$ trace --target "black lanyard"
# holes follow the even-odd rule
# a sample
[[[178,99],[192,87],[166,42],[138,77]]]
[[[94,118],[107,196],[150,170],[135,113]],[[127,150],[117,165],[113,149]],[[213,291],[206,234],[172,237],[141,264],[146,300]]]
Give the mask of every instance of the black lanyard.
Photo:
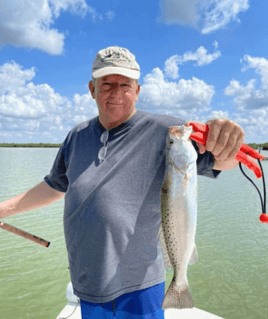
[[[241,162],[239,162],[239,166],[241,171],[250,182],[254,185],[258,192],[260,197],[262,209],[262,213],[259,218],[262,223],[268,223],[268,217],[266,213],[266,193],[265,182],[264,175],[261,163],[259,159],[257,159],[260,167],[261,168],[263,184],[264,197],[264,201],[262,198],[261,194],[259,190],[255,184],[245,173],[242,168]]]

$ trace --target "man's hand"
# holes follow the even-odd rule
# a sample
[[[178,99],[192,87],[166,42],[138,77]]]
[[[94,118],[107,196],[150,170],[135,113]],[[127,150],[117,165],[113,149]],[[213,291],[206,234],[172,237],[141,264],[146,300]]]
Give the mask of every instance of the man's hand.
[[[208,138],[205,146],[199,143],[196,143],[199,149],[199,153],[203,154],[205,151],[209,151],[214,155],[215,159],[221,161],[234,159],[237,152],[238,152],[244,141],[245,134],[241,127],[236,123],[230,120],[226,119],[214,119],[216,120],[211,120],[206,123],[209,127]]]

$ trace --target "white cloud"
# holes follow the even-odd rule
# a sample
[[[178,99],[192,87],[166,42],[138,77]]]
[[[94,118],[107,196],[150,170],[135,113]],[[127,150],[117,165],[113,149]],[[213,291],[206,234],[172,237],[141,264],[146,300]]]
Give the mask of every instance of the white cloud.
[[[267,90],[268,88],[268,60],[267,60],[264,58],[256,57],[252,57],[248,55],[245,55],[241,62],[242,64],[244,60],[245,62],[245,64],[243,68],[242,67],[242,71],[245,71],[250,68],[255,69],[255,72],[261,76],[262,88],[263,90]]]
[[[94,20],[98,17],[102,21],[102,15],[96,12],[94,8],[88,6],[84,0],[9,0],[0,1],[0,46],[7,45],[13,45],[19,47],[24,47],[38,49],[46,52],[52,55],[58,55],[63,53],[65,35],[69,32],[62,33],[55,29],[51,28],[55,21],[60,15],[62,11],[69,11],[74,14],[80,15],[84,18],[87,13],[91,14],[92,19]]]
[[[113,20],[115,16],[115,12],[113,11],[109,11],[105,13],[105,14],[110,22],[111,21]]]
[[[47,115],[47,113],[55,113],[57,110],[57,106],[62,105],[66,100],[56,93],[48,84],[34,85],[31,81],[35,76],[34,68],[26,70],[22,70],[21,66],[20,66],[14,62],[11,63],[6,63],[0,67],[0,95],[0,115],[7,117],[31,119],[35,118],[39,119]]]
[[[256,79],[250,80],[246,86],[242,86],[238,81],[232,80],[229,85],[225,90],[225,94],[230,96],[235,95],[235,104],[237,108],[237,112],[231,113],[227,110],[216,110],[211,107],[211,101],[214,94],[215,94],[214,87],[194,77],[190,80],[181,79],[177,82],[174,81],[170,82],[164,79],[164,73],[158,68],[154,68],[152,72],[146,75],[143,80],[144,83],[142,87],[139,99],[137,103],[137,107],[153,113],[165,114],[173,116],[189,121],[195,121],[204,123],[210,119],[222,118],[226,118],[234,121],[240,125],[246,133],[246,137],[247,143],[254,142],[261,143],[267,141],[268,131],[268,109],[263,108],[259,109],[248,109],[248,107],[251,103],[251,108],[256,101],[260,104],[261,100],[261,96],[267,100],[266,94],[267,90],[255,90]],[[262,75],[262,83],[266,84],[266,61],[262,59],[245,56],[243,61],[247,63],[244,69],[251,67],[255,69],[256,73]],[[165,66],[170,66],[169,73],[176,72],[175,70],[178,65],[178,60],[185,61],[184,55],[179,58],[175,56],[168,61],[171,62]],[[214,42],[215,50],[218,46],[218,42]],[[238,105],[243,106],[239,109]]]
[[[268,130],[268,60],[260,57],[252,57],[246,54],[241,61],[243,65],[242,72],[244,72],[250,68],[254,70],[260,77],[261,81],[261,86],[258,90],[256,87],[256,79],[250,79],[245,86],[241,85],[239,81],[233,79],[225,89],[224,92],[226,96],[234,96],[234,106],[238,111],[233,116],[233,120],[239,124],[244,130],[248,139],[250,138],[252,142],[260,143],[267,142]]]
[[[201,31],[202,34],[207,34],[222,28],[226,26],[230,21],[236,21],[240,22],[237,15],[241,12],[245,12],[249,9],[249,5],[248,0],[210,0],[209,3],[209,9],[205,12],[204,17],[205,15],[203,27]]]
[[[212,54],[208,54],[206,49],[202,46],[200,46],[197,50],[197,51],[193,53],[194,52],[189,51],[185,53],[181,56],[177,55],[175,55],[166,60],[165,65],[165,74],[169,77],[173,79],[177,79],[179,77],[178,70],[179,72],[179,67],[177,66],[192,61],[197,61],[196,66],[203,66],[211,63],[215,60],[221,56],[221,55],[220,51],[217,51]],[[214,49],[218,48],[218,44],[216,41],[212,45],[216,48]]]
[[[268,111],[265,109],[259,109],[257,110],[248,110],[239,112],[234,115],[234,119],[233,120],[241,126],[246,133],[246,138],[251,142],[262,143],[267,142],[268,130]]]
[[[229,119],[229,113],[228,111],[214,110],[214,112],[213,110],[209,116],[209,119],[212,119],[225,118]]]
[[[49,136],[52,140],[60,131],[65,135],[77,124],[98,115],[97,107],[95,102],[91,97],[90,93],[82,95],[75,94],[71,101],[57,93],[47,84],[36,85],[31,81],[35,76],[34,68],[25,70],[19,65],[14,62],[10,63],[6,63],[0,67],[0,117],[1,129],[0,136],[18,137],[21,135],[25,137],[31,138],[35,136]]]
[[[173,55],[172,57],[168,58],[165,62],[165,67],[164,72],[165,70],[165,75],[170,78],[175,79],[179,78],[179,69],[178,64],[180,64],[180,57],[177,55]]]
[[[249,8],[249,0],[205,0],[201,1],[195,0],[183,0],[179,1],[175,0],[160,0],[160,4],[161,14],[157,21],[167,24],[172,24],[189,25],[195,28],[200,25],[201,34],[208,34],[212,32],[225,27],[231,21],[241,22],[238,18],[239,13],[247,11]]]
[[[80,123],[98,115],[98,110],[96,104],[96,103],[92,98],[90,92],[87,92],[89,93],[83,95],[75,94],[72,100],[68,102],[68,107],[65,108],[64,122],[68,124],[70,128]]]
[[[207,110],[214,93],[213,86],[206,84],[205,82],[194,77],[190,80],[186,80],[182,79],[177,82],[179,83],[165,81],[163,73],[159,68],[154,68],[151,73],[146,75],[143,79],[144,83],[136,106],[151,111],[155,111],[159,113],[164,113],[182,116],[182,118],[194,116],[192,114],[203,112],[201,111]]]
[[[216,50],[219,46],[217,41],[214,41],[213,44],[213,45]]]
[[[221,56],[221,55],[220,51],[216,51],[215,53],[211,54],[207,54],[207,50],[202,46],[198,48],[196,52],[192,53],[191,51],[185,53],[182,58],[181,64],[184,63],[191,61],[197,61],[197,66],[202,66],[206,64],[209,64],[216,59]]]
[[[253,57],[245,55],[241,62],[245,64],[241,71],[245,71],[250,68],[254,69],[257,74],[260,75],[262,84],[259,90],[255,88],[256,83],[256,79],[249,80],[246,86],[242,86],[239,81],[234,80],[230,81],[229,85],[225,89],[224,93],[228,96],[235,96],[234,101],[234,106],[240,110],[249,109],[268,108],[268,62],[265,58]]]
[[[85,18],[86,13],[90,10],[93,14],[95,11],[94,9],[89,7],[86,3],[85,0],[50,0],[51,5],[54,16],[57,18],[60,16],[61,11],[65,11],[69,10],[72,13],[80,15]]]
[[[53,88],[46,84],[35,85],[33,81],[35,77],[35,68],[25,69],[13,61],[0,66],[0,128],[1,126],[0,136],[11,141],[15,139],[28,141],[34,138],[40,141],[45,141],[62,142],[67,133],[76,125],[98,115],[98,111],[95,100],[93,100],[89,92],[83,95],[75,94],[71,100],[55,92]],[[165,81],[163,73],[159,68],[155,68],[151,73],[145,76],[139,99],[137,103],[137,108],[146,109],[150,111],[172,115],[185,119],[197,120],[197,118],[202,112],[210,110],[209,104],[214,93],[213,87],[194,77],[189,80],[180,79],[177,83]]]
[[[83,95],[75,94],[72,99],[68,99],[55,92],[53,88],[46,84],[35,85],[33,81],[35,77],[35,68],[24,69],[13,61],[0,66],[0,136],[1,142],[27,142],[31,141],[60,143],[74,126],[98,115],[97,107],[89,92]],[[143,78],[144,82],[137,105],[137,109],[143,109],[150,112],[171,115],[189,121],[196,121],[205,123],[208,119],[217,118],[229,118],[241,125],[250,141],[263,142],[267,141],[268,129],[268,113],[266,108],[252,109],[242,109],[230,116],[228,111],[214,110],[210,106],[214,91],[214,87],[194,77],[189,80],[181,79],[177,82],[169,82],[165,80],[162,70],[155,68]],[[235,80],[231,81],[226,91],[230,96],[236,94],[235,98],[240,99],[240,103],[250,100],[255,92],[255,81],[253,78],[245,87]],[[266,64],[262,59],[252,57],[243,59],[247,64],[245,68],[252,66],[265,77],[263,69]],[[266,90],[260,92],[264,94]]]
[[[25,85],[26,81],[31,81],[35,76],[35,72],[33,66],[32,68],[28,70],[22,71],[21,66],[20,66],[13,61],[10,63],[6,63],[1,66],[0,67],[0,94],[4,94],[5,92],[9,92],[19,87],[21,87]]]

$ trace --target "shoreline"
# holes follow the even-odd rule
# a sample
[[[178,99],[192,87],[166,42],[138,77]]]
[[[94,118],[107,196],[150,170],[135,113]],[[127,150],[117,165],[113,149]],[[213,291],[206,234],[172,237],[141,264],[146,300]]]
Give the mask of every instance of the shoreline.
[[[62,144],[62,143],[55,144],[49,143],[0,143],[0,147],[7,148],[21,148],[23,147],[28,148],[32,147],[39,148],[60,148]],[[245,144],[256,150],[257,150],[264,144],[256,144],[248,143],[250,144]],[[265,148],[260,149],[264,151],[268,150],[268,148],[265,147]]]
[[[0,147],[5,148],[60,148],[62,144],[62,143],[57,144],[45,143],[0,143]]]

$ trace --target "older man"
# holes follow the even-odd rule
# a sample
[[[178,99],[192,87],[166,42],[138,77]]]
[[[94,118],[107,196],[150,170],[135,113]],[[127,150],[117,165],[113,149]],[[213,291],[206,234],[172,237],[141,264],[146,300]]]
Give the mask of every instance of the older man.
[[[169,126],[184,125],[185,121],[169,116],[152,114],[136,109],[135,105],[140,91],[138,80],[140,76],[140,69],[134,55],[126,49],[115,46],[99,51],[94,61],[92,71],[92,79],[89,83],[89,89],[98,106],[99,116],[78,125],[69,132],[58,153],[50,173],[43,182],[27,192],[0,204],[0,218],[47,205],[65,196],[64,229],[72,282],[75,294],[81,299],[82,318],[156,318],[165,318],[161,305],[164,296],[165,268],[157,236],[161,220],[160,197],[165,174],[166,162],[165,146]],[[199,174],[213,178],[217,178],[221,170],[235,168],[238,164],[234,158],[244,139],[244,131],[235,123],[228,120],[217,119],[209,122],[209,134],[206,146],[192,142],[198,153],[197,166]]]

